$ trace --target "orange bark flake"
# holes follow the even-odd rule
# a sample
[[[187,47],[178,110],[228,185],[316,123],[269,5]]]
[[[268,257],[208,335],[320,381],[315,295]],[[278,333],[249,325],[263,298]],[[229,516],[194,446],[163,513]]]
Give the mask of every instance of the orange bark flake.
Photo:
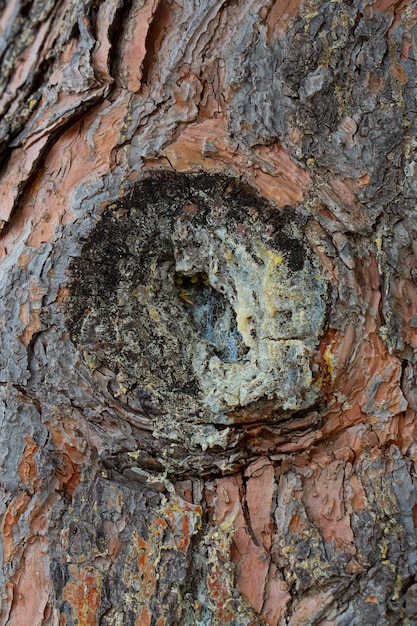
[[[93,175],[98,177],[109,170],[112,150],[118,143],[124,118],[128,109],[128,95],[113,103],[104,101],[95,108],[93,112],[61,134],[49,151],[44,164],[44,169],[32,183],[31,192],[23,202],[13,226],[17,232],[24,232],[28,218],[32,225],[29,237],[26,242],[28,246],[36,248],[44,242],[53,240],[58,224],[71,222],[75,218],[70,209],[71,198],[75,189],[87,179],[90,180]],[[3,239],[6,245],[12,238],[12,234],[8,232]],[[44,178],[46,170],[50,184],[45,185]],[[78,162],[87,163],[88,167],[80,168]],[[90,126],[94,126],[94,132],[89,134]]]
[[[303,500],[309,519],[319,527],[324,539],[338,549],[354,553],[354,538],[350,523],[350,512],[346,506],[344,489],[345,475],[345,467],[342,461],[337,460],[326,464],[323,468],[318,468],[311,478],[303,477]]]
[[[375,596],[369,596],[365,598],[364,601],[368,603],[378,603],[378,598]]]
[[[245,472],[250,476],[247,484],[246,495],[249,517],[250,529],[243,514],[240,491],[242,484],[241,477],[226,477],[215,481],[217,495],[214,499],[216,524],[219,528],[219,534],[228,528],[232,539],[230,547],[230,558],[235,567],[235,583],[240,592],[258,614],[264,609],[266,623],[274,625],[290,597],[282,585],[282,581],[276,581],[271,571],[271,563],[269,551],[273,541],[273,531],[271,511],[275,480],[273,467],[265,458],[250,465]],[[223,599],[230,593],[229,584],[224,574],[222,579],[214,571],[209,582],[210,596],[215,599],[218,595]],[[227,540],[218,548],[227,551]],[[265,605],[265,594],[267,594],[268,601]],[[223,616],[224,621],[229,617]]]
[[[45,545],[42,539],[38,538],[26,546],[20,562],[22,566],[16,573],[12,580],[15,584],[14,595],[10,613],[7,620],[7,626],[25,626],[31,624],[40,624],[45,616],[51,592],[51,582],[49,576],[49,563],[45,553],[46,551]]]
[[[147,35],[152,18],[156,8],[159,3],[155,0],[145,2],[141,1],[136,1],[132,3],[132,9],[130,17],[127,23],[127,29],[124,35],[120,52],[120,72],[118,79],[123,85],[123,87],[135,92],[139,90],[141,86],[143,66],[143,62],[147,51],[146,45],[147,39]]]
[[[149,613],[149,602],[155,590],[156,584],[156,580],[155,561],[159,551],[158,541],[151,537],[148,542],[140,536],[135,529],[132,539],[132,542],[125,562],[122,579],[127,588],[132,590],[132,602],[138,613],[143,619],[143,623],[145,626],[151,622],[146,621]],[[139,589],[135,591],[137,582],[139,582]],[[151,531],[155,531],[155,525]]]
[[[79,465],[72,463],[70,459],[69,460],[67,456],[67,461],[65,469],[65,473],[60,476],[62,483],[63,492],[68,499],[71,500],[75,489],[78,485],[80,481],[81,475],[81,469]]]
[[[264,590],[266,583],[270,560],[266,552],[261,548],[255,545],[251,538],[246,531],[239,529],[234,536],[234,543],[236,550],[232,554],[236,569],[236,583],[240,592],[258,613],[262,610],[264,594]]]
[[[250,520],[252,530],[257,540],[258,544],[269,550],[271,546],[272,542],[273,523],[271,518],[273,494],[275,481],[274,469],[272,465],[265,465],[250,477],[247,482],[246,497]]]
[[[401,366],[400,360],[389,353],[387,346],[375,330],[375,322],[370,318],[366,318],[363,328],[359,329],[352,324],[348,325],[343,333],[337,333],[327,345],[323,344],[321,348],[321,356],[318,361],[324,361],[331,376],[330,382],[323,377],[323,387],[327,388],[328,394],[333,397],[340,410],[337,416],[328,414],[332,421],[326,423],[323,430],[328,433],[335,428],[339,429],[348,422],[353,423],[359,420],[369,420],[369,415],[385,419],[393,416],[405,410],[407,405],[400,386]],[[367,293],[374,292],[371,287]]]
[[[27,324],[27,325],[23,332],[19,335],[19,339],[26,348],[29,345],[33,335],[40,331],[41,327],[40,315],[40,311],[35,309],[29,312],[29,305],[25,303],[26,304],[21,305],[19,317],[22,322]]]
[[[38,483],[38,475],[36,463],[33,457],[39,451],[39,446],[28,437],[25,437],[26,445],[23,456],[19,464],[19,476],[21,480],[25,485],[30,486],[34,491],[37,487]]]
[[[56,303],[59,304],[67,303],[69,300],[69,290],[70,289],[61,287],[57,292]]]
[[[308,530],[308,525],[305,519],[301,517],[298,515],[294,514],[291,518],[288,525],[288,531],[292,533],[302,534],[303,533]]]
[[[147,606],[141,608],[135,620],[135,626],[150,626],[151,622],[151,614],[149,609]]]
[[[21,516],[26,510],[31,500],[31,496],[27,493],[20,490],[18,493],[9,505],[3,518],[2,527],[2,532],[4,551],[4,559],[6,562],[12,560],[15,547],[14,543],[13,532],[14,527],[17,525]]]
[[[284,611],[286,606],[291,599],[291,595],[289,592],[287,583],[281,578],[277,568],[274,564],[271,564],[265,591],[265,599],[262,613],[262,617],[269,626],[278,626],[280,618]]]
[[[304,3],[303,0],[290,0],[286,2],[274,2],[268,16],[267,23],[267,36],[268,40],[277,38],[285,30],[288,25],[289,20],[299,14],[302,9]]]
[[[209,593],[210,600],[214,603],[216,608],[215,615],[219,623],[226,624],[234,624],[236,616],[233,610],[227,606],[227,602],[231,595],[231,591],[228,578],[224,570],[219,567],[215,567],[207,578],[207,586]]]
[[[209,170],[217,170],[219,161],[223,162],[255,187],[264,196],[273,201],[279,206],[295,206],[302,200],[304,192],[310,184],[310,177],[306,170],[296,165],[289,155],[279,144],[269,147],[261,147],[251,155],[251,159],[255,160],[255,166],[249,166],[247,157],[237,152],[235,148],[227,139],[226,121],[220,117],[215,119],[205,119],[197,123],[187,126],[174,142],[166,148],[162,156],[167,157],[172,167],[178,171],[183,172],[202,167]],[[155,166],[155,161],[148,164]]]
[[[329,396],[332,390],[333,376],[333,365],[331,357],[332,349],[337,337],[337,331],[333,329],[329,329],[323,336],[320,341],[319,347],[315,357],[315,362],[320,373],[317,379],[317,383],[326,395]]]
[[[87,626],[97,626],[99,622],[98,610],[100,606],[101,593],[102,589],[102,579],[100,573],[92,567],[79,567],[75,565],[70,565],[68,569],[71,578],[64,588],[62,594],[63,599],[68,601],[72,609],[72,614],[74,622]]]

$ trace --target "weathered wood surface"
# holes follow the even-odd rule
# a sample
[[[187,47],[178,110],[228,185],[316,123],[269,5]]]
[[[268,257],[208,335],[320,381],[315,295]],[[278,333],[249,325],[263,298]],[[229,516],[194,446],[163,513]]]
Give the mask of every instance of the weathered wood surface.
[[[416,363],[417,334],[416,161],[417,8],[413,2],[320,2],[121,0],[0,2],[0,154],[1,464],[1,625],[40,625],[322,625],[417,624]],[[226,288],[222,311],[229,321],[226,335],[218,329],[219,351],[233,330],[233,308],[241,334],[277,322],[276,309],[242,315],[242,301],[229,285],[242,283],[243,250],[233,271],[233,252],[265,239],[263,254],[291,288],[287,312],[298,334],[255,339],[247,354],[263,354],[275,340],[289,344],[288,361],[275,357],[277,377],[294,368],[297,388],[286,405],[289,387],[259,387],[237,403],[221,390],[211,402],[207,375],[189,356],[188,373],[181,372],[181,332],[193,346],[199,332],[185,328],[183,320],[199,320],[194,304],[204,300],[205,288]],[[211,214],[225,220],[224,248],[210,248],[208,268],[196,256],[187,269],[174,247],[210,241]],[[153,353],[141,332],[158,333],[173,320],[178,327],[160,333],[180,349]],[[300,247],[317,276],[308,288],[288,242]],[[230,215],[226,197],[230,179],[238,179],[236,196],[251,199]],[[202,218],[208,222],[197,236],[182,238],[178,225]],[[192,181],[215,180],[216,198],[191,193]],[[172,202],[151,203],[144,190],[147,183],[165,189]],[[270,298],[272,289],[254,268],[247,281]],[[239,361],[223,359],[225,379],[236,371],[249,380]],[[164,275],[154,246],[168,249],[168,269]],[[216,277],[214,261],[220,250],[230,264]],[[133,298],[150,317],[135,326]],[[271,223],[280,223],[285,234],[278,244]],[[177,396],[168,376],[185,384]],[[200,293],[190,283],[194,275],[203,281]],[[180,290],[184,276],[192,293]],[[313,312],[325,304],[325,319]],[[138,275],[141,258],[148,274]],[[300,310],[307,321],[302,333]]]

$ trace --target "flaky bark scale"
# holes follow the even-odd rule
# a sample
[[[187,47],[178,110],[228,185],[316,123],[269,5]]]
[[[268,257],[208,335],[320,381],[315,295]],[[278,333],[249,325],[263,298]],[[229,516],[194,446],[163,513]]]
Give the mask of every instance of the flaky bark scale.
[[[30,624],[240,624],[417,624],[415,444],[417,315],[415,104],[417,10],[414,3],[270,2],[265,0],[194,2],[159,0],[49,3],[41,0],[26,8],[11,0],[1,15],[0,132],[1,306],[2,526],[1,625]],[[232,381],[210,405],[208,380],[190,356],[185,392],[167,394],[159,369],[155,378],[134,374],[137,364],[124,338],[115,340],[129,288],[153,322],[136,326],[148,333],[150,344],[138,334],[136,346],[148,349],[155,335],[168,337],[159,324],[190,319],[191,329],[182,329],[192,348],[211,341],[206,361],[238,374],[259,346],[259,330],[277,321],[277,275],[294,290],[302,267],[291,263],[290,243],[301,246],[318,277],[311,292],[322,314],[313,335],[261,336],[278,378],[286,373],[272,342],[287,341],[289,370],[299,371],[294,399],[265,384],[260,398],[251,390],[235,404]],[[123,275],[131,265],[135,242],[133,213],[145,205],[143,181],[164,181],[180,219],[175,225],[168,205],[154,211],[164,223],[171,263],[162,273],[159,256],[151,260],[167,302],[152,293],[150,273],[134,287]],[[269,303],[258,326],[250,318],[243,295],[242,260],[256,257],[268,270],[247,272]],[[239,216],[229,214],[224,186],[210,205],[204,181],[232,181],[251,198]],[[132,246],[116,264],[100,259],[97,232],[106,244],[123,245],[112,233],[113,222]],[[198,334],[211,296],[227,322],[216,326],[214,340]],[[302,286],[290,294],[287,316],[309,329],[309,314],[300,317]],[[177,234],[200,215],[211,217],[210,226],[187,240]],[[178,252],[174,246],[196,245],[206,241],[210,264]],[[199,180],[196,190],[179,205],[175,187]],[[273,240],[271,214],[275,211],[286,238]],[[89,325],[88,318],[109,310],[114,319]],[[261,349],[257,358],[267,379],[269,363]],[[113,296],[105,273],[118,271]],[[225,247],[208,245],[215,228]],[[177,383],[174,354],[166,373]],[[103,285],[103,308],[98,305],[97,285]],[[228,339],[241,335],[230,352]],[[82,290],[85,276],[95,288]],[[233,246],[240,251],[233,271]]]

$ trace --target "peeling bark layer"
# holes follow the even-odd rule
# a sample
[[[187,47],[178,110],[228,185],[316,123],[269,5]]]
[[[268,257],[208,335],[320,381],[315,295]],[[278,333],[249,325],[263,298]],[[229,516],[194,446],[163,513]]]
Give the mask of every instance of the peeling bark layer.
[[[416,364],[417,330],[416,255],[416,7],[414,2],[276,2],[260,0],[202,2],[159,0],[48,3],[40,0],[29,5],[8,1],[0,18],[0,119],[1,319],[0,383],[2,434],[0,625],[93,625],[353,625],[417,623]],[[259,329],[269,358],[257,394],[230,378],[259,349]],[[252,305],[261,293],[272,303],[266,319],[261,305],[248,310],[239,290],[247,268],[247,284],[257,283]],[[278,368],[271,345],[279,335],[293,347]],[[216,301],[217,321],[208,337],[209,299]],[[159,181],[152,202],[142,202],[148,181]],[[294,390],[283,380],[286,366],[296,374]],[[236,210],[228,208],[224,190],[231,186]],[[159,333],[162,345],[152,353],[152,339]],[[287,298],[292,316],[280,319]],[[299,250],[310,271],[302,276]],[[209,243],[215,230],[224,244]],[[287,291],[278,307],[278,293],[283,284]]]

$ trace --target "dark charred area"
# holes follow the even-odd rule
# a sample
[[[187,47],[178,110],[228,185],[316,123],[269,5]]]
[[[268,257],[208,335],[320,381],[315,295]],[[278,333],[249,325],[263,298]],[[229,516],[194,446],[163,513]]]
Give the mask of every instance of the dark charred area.
[[[305,306],[303,271],[312,276],[311,254],[302,236],[304,222],[299,213],[285,209],[285,215],[236,179],[205,174],[176,175],[165,171],[145,180],[123,199],[109,206],[84,240],[78,255],[73,257],[68,270],[70,295],[64,309],[68,331],[92,380],[104,380],[95,391],[98,403],[96,411],[83,411],[94,432],[102,439],[109,430],[115,433],[99,454],[110,480],[155,493],[167,493],[169,482],[203,476],[207,479],[221,475],[234,475],[265,454],[278,454],[285,444],[303,447],[302,436],[320,436],[320,420],[314,406],[321,401],[310,390],[310,379],[291,409],[283,409],[281,400],[261,388],[257,396],[229,409],[212,407],[206,400],[208,386],[194,364],[202,343],[206,352],[200,358],[204,366],[213,357],[218,368],[243,367],[253,351],[246,342],[262,341],[265,330],[253,326],[244,338],[238,327],[238,319],[252,326],[258,314],[249,315],[238,291],[243,284],[255,281],[248,296],[255,307],[263,307],[259,284],[267,281],[266,297],[283,280],[283,303],[286,287],[295,295],[301,282],[300,306]],[[285,332],[291,340],[282,350],[282,357],[295,365],[283,366],[291,391],[298,383],[297,363],[305,359],[291,347],[297,332],[314,347],[317,339],[309,339],[310,325],[302,332],[295,321],[293,307],[274,314],[285,344]],[[234,273],[233,248],[246,247],[258,242],[248,257],[254,272],[266,272],[264,279]],[[218,232],[227,241],[223,248],[208,248]],[[327,310],[328,288],[319,287],[323,314]],[[232,260],[232,275],[223,268],[225,255]],[[239,386],[239,370],[232,383]],[[104,398],[98,388],[105,388]]]
[[[282,213],[237,179],[207,174],[175,174],[162,171],[143,181],[125,198],[109,207],[83,244],[79,256],[72,260],[69,267],[70,297],[67,310],[67,325],[72,339],[81,350],[86,364],[92,370],[102,366],[108,367],[119,382],[108,390],[127,407],[137,405],[145,415],[149,414],[142,397],[159,409],[149,413],[166,422],[162,429],[169,440],[169,424],[212,422],[223,421],[221,408],[211,408],[204,399],[209,391],[198,372],[204,371],[210,358],[223,367],[249,363],[250,349],[265,332],[253,328],[245,339],[238,328],[256,324],[256,311],[252,320],[242,299],[248,297],[253,306],[263,307],[258,283],[247,297],[237,292],[254,278],[234,278],[234,251],[245,250],[244,246],[258,246],[261,253],[250,252],[254,272],[265,272],[266,280],[279,281],[284,261],[290,290],[297,288],[298,275],[309,256],[300,230],[301,218],[289,209]],[[226,421],[249,422],[271,405],[270,415],[279,414],[281,404],[259,391],[260,404],[253,400],[242,405],[227,413]],[[276,315],[285,335],[302,330],[290,331],[293,315],[290,310]],[[183,457],[190,442],[183,440],[174,456]],[[282,350],[291,360],[292,348]],[[273,258],[276,265],[274,270],[268,269]],[[207,356],[199,356],[202,344]],[[201,359],[201,365],[195,366],[196,358]]]

